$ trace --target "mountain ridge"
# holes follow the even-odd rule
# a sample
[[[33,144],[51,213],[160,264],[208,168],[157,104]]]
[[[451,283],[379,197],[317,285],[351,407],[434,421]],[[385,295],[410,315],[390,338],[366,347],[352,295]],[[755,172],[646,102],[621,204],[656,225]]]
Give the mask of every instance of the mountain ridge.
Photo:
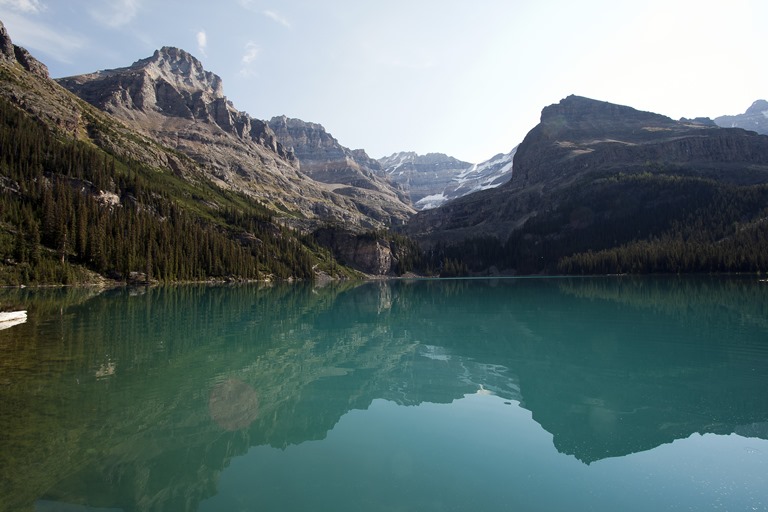
[[[220,186],[241,192],[280,211],[298,210],[303,221],[297,217],[285,219],[303,229],[329,222],[338,222],[358,230],[382,228],[392,223],[402,224],[411,211],[410,206],[394,197],[386,206],[370,200],[367,193],[358,193],[356,183],[340,193],[331,185],[314,179],[311,174],[300,170],[301,166],[290,146],[282,143],[267,122],[250,117],[247,113],[237,110],[224,94],[222,80],[214,73],[205,70],[201,62],[189,53],[174,47],[163,47],[150,57],[136,61],[131,66],[58,79],[57,82],[93,105],[117,117],[135,129],[187,155],[208,169]]]
[[[133,116],[116,116],[85,101],[33,66],[25,51],[17,50],[0,23],[0,191],[0,283],[8,285],[33,284],[122,283],[147,284],[163,282],[318,279],[360,277],[360,272],[387,274],[406,271],[400,259],[413,249],[386,236],[387,219],[376,220],[360,205],[301,173],[294,156],[277,154],[274,134],[262,123],[275,145],[227,131],[217,122],[211,100],[222,100],[216,79],[204,74],[201,79],[212,86],[196,96],[173,89],[183,108],[175,118],[144,99],[157,99],[157,87],[172,89],[167,81],[160,84],[143,71],[149,61],[141,60],[136,73],[97,73],[111,78],[119,86],[103,96],[118,106],[129,105]],[[320,246],[312,230],[328,225],[343,225],[354,249],[343,264],[330,252],[338,248]],[[191,60],[187,53],[176,56]],[[198,122],[188,122],[191,114]]]
[[[498,154],[490,159],[478,164],[472,164],[441,153],[431,153],[420,155],[414,152],[400,152],[378,159],[384,171],[395,182],[401,185],[409,194],[413,203],[417,210],[422,210],[435,208],[449,201],[479,190],[483,190],[501,185],[510,179],[512,172],[512,159],[517,148],[514,148],[511,152]]]
[[[736,127],[755,131],[761,134],[768,135],[768,100],[760,99],[754,102],[743,114],[731,115],[725,115],[715,118],[714,121],[718,126],[725,127]]]
[[[668,251],[678,236],[705,238],[713,256],[702,268],[715,271],[734,267],[724,248],[742,253],[745,249],[730,244],[747,244],[740,231],[726,226],[725,222],[746,223],[758,244],[764,243],[762,218],[768,198],[768,137],[747,130],[676,121],[661,115],[572,95],[560,102],[542,109],[541,122],[527,134],[514,157],[514,172],[510,181],[500,187],[462,197],[435,210],[421,211],[410,220],[405,232],[421,241],[424,247],[453,246],[444,257],[494,253],[494,257],[474,258],[476,272],[496,267],[515,272],[583,272],[574,266],[558,267],[558,262],[571,255],[589,251],[646,251],[644,258],[651,258],[650,248],[626,244],[655,239],[653,251]],[[661,264],[633,263],[635,269],[648,268],[663,271],[670,259]],[[752,247],[742,259],[758,266],[759,256]],[[628,267],[606,263],[602,272],[620,272]],[[673,264],[672,268],[697,268],[687,260]],[[697,216],[707,222],[696,229]],[[713,245],[727,236],[727,244]],[[757,268],[744,264],[743,269]]]
[[[330,186],[333,191],[358,203],[372,216],[388,219],[388,223],[396,225],[404,224],[408,217],[414,212],[407,197],[399,187],[390,182],[386,175],[382,174],[380,164],[361,149],[352,150],[344,146],[319,123],[309,122],[285,116],[276,116],[267,121],[268,127],[275,133],[276,137],[284,147],[288,147],[296,156],[300,171],[316,181]]]

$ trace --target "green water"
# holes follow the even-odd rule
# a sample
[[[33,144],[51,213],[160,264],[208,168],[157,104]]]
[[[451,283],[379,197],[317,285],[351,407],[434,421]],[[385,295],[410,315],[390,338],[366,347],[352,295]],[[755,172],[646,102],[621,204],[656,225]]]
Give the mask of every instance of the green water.
[[[768,285],[753,278],[422,280],[329,285],[190,287],[111,291],[99,294],[81,290],[0,290],[0,305],[29,309],[28,322],[0,331],[0,511],[375,511],[768,510]]]

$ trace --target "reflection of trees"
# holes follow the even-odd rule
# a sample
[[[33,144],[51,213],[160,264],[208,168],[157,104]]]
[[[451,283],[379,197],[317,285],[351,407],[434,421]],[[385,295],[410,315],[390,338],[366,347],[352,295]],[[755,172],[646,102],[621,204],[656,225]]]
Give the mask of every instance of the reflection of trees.
[[[199,501],[215,493],[218,474],[236,456],[259,444],[281,447],[322,438],[348,410],[367,408],[373,399],[382,398],[405,405],[451,401],[482,387],[522,403],[554,438],[557,449],[587,462],[647,449],[697,431],[726,433],[768,420],[766,397],[753,391],[768,383],[766,353],[750,351],[765,334],[761,283],[728,280],[520,279],[488,281],[407,281],[308,286],[169,287],[136,293],[123,289],[75,299],[60,291],[44,299],[25,296],[31,313],[29,322],[0,333],[0,347],[8,356],[0,360],[0,510],[22,510],[44,493],[48,499],[140,510],[157,508],[194,509]],[[222,428],[210,415],[213,395],[219,408],[223,396],[244,397],[251,408],[230,418],[248,428]]]
[[[701,277],[682,276],[650,277],[621,276],[623,277],[572,279],[560,279],[560,289],[565,293],[580,298],[609,300],[684,318],[688,316],[693,317],[698,322],[702,320],[722,322],[723,309],[729,311],[726,316],[728,320],[755,325],[764,328],[768,328],[768,285],[761,283],[753,276],[737,278],[731,278],[719,276]]]
[[[251,446],[267,444],[278,447],[324,437],[347,410],[367,407],[373,399],[381,396],[405,403],[418,403],[404,378],[387,379],[386,375],[406,373],[415,357],[415,347],[404,328],[391,321],[393,303],[392,288],[383,283],[314,287],[307,286],[241,287],[181,287],[147,290],[139,295],[125,290],[110,291],[82,302],[63,302],[55,314],[36,316],[29,324],[0,336],[0,343],[16,354],[3,376],[9,385],[0,390],[3,407],[0,423],[3,446],[13,447],[0,453],[2,478],[0,509],[30,508],[34,499],[44,493],[48,499],[76,502],[86,499],[93,505],[130,507],[141,510],[165,507],[186,508],[214,492],[217,473]],[[232,380],[245,383],[258,396],[258,413],[247,417],[250,427],[231,432],[210,418],[210,399],[218,384]],[[443,393],[448,401],[461,394],[466,385],[445,377]],[[109,490],[109,498],[82,487],[84,479]]]

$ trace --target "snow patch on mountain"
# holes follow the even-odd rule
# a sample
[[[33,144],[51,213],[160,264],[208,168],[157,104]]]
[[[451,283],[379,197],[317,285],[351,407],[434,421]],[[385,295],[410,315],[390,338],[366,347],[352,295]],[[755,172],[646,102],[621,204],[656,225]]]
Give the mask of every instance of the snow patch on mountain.
[[[413,152],[400,152],[379,160],[383,170],[393,182],[399,183],[410,196],[415,207],[419,210],[436,208],[446,202],[471,193],[499,186],[511,178],[513,167],[513,158],[517,148],[507,153],[498,154],[486,161],[478,164],[467,163],[446,155],[435,153],[424,155],[419,155]]]

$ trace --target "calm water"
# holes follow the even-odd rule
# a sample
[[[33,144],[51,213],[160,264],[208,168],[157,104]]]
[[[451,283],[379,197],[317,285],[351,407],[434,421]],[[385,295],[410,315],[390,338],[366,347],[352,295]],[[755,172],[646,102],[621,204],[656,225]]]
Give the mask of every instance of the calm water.
[[[0,304],[28,308],[28,322],[0,331],[0,511],[375,511],[768,510],[768,284],[753,279],[650,279],[604,278],[425,281],[312,286],[186,287],[95,293],[80,290],[0,291]]]

